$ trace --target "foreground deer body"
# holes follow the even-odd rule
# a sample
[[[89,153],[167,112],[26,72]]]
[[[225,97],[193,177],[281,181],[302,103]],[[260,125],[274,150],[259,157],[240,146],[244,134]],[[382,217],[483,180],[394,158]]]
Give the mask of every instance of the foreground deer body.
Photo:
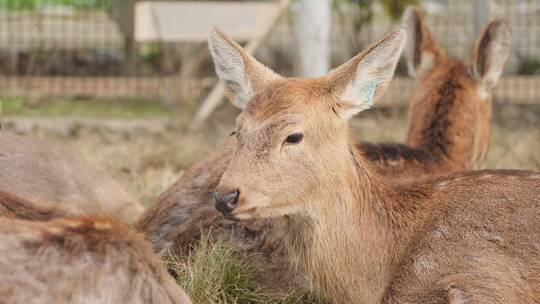
[[[50,202],[63,209],[70,210],[72,215],[105,215],[129,222],[135,221],[143,212],[142,206],[134,199],[115,181],[106,174],[95,169],[65,148],[36,139],[0,134],[0,190],[6,191],[17,194],[33,201]]]
[[[46,222],[33,222],[0,217],[0,297],[3,303],[183,303],[191,303],[183,291],[168,274],[158,257],[154,255],[150,246],[139,233],[134,232],[127,225],[111,220],[87,217],[64,218]],[[29,205],[15,196],[0,193],[0,200],[5,205],[8,200],[11,205]]]
[[[491,21],[477,39],[470,65],[448,58],[435,42],[418,9],[408,9],[403,22],[412,38],[407,45],[407,56],[410,73],[421,82],[413,95],[410,112],[411,124],[406,145],[362,143],[354,147],[371,161],[378,173],[393,178],[414,177],[452,172],[457,170],[478,168],[484,160],[489,142],[491,107],[491,90],[501,73],[509,54],[510,36],[507,24],[500,20]],[[276,220],[233,223],[218,216],[212,205],[212,192],[229,163],[237,140],[231,139],[214,155],[189,169],[179,180],[157,199],[138,223],[139,227],[150,239],[156,251],[163,255],[171,242],[186,244],[198,237],[202,228],[213,228],[213,232],[220,234],[234,233],[233,240],[240,246],[255,251],[257,256],[266,255],[277,256],[282,238],[270,229]],[[231,100],[236,103],[249,98],[265,84],[281,77],[268,70],[229,39],[216,36],[219,40],[210,46],[218,49],[212,51],[220,79],[229,85],[227,91]],[[242,87],[237,81],[245,76],[233,74],[242,71],[241,67],[232,68],[226,64],[234,61],[243,62],[249,83]]]
[[[245,110],[238,116],[236,130],[237,144],[234,155],[215,192],[216,208],[228,218],[239,220],[261,219],[279,217],[286,220],[284,237],[292,264],[307,274],[317,290],[337,303],[539,303],[540,291],[540,172],[498,170],[458,173],[445,176],[403,181],[382,177],[350,139],[347,121],[355,114],[370,107],[383,94],[391,79],[405,40],[404,31],[394,31],[366,50],[324,77],[313,79],[291,79],[275,78],[265,83],[240,105]],[[252,71],[240,68],[233,60],[221,62],[224,71],[233,71],[228,80],[237,86],[246,86]],[[213,31],[210,42],[226,50],[228,43],[221,33]]]
[[[497,171],[479,171],[454,175],[402,185],[393,185],[376,180],[377,176],[357,176],[353,182],[359,191],[341,188],[325,194],[316,202],[288,217],[285,236],[291,261],[297,270],[306,272],[317,291],[339,303],[539,303],[540,253],[538,246],[540,239],[540,227],[538,223],[540,204],[540,174],[535,172]],[[237,215],[243,218],[266,216],[255,212],[249,215]],[[356,156],[361,166],[368,163],[360,156]]]

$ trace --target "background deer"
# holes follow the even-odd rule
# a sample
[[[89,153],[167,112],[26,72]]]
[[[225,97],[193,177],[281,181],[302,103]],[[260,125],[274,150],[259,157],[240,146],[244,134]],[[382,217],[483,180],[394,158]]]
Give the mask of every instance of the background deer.
[[[480,168],[486,157],[490,141],[491,105],[492,90],[499,79],[510,54],[511,35],[507,22],[501,19],[493,19],[481,32],[472,51],[472,55],[467,64],[448,57],[435,41],[419,9],[410,7],[404,15],[403,24],[407,30],[409,42],[405,48],[409,74],[421,82],[420,89],[414,91],[409,111],[410,123],[406,144],[415,151],[411,157],[417,159],[427,156],[427,160],[417,161],[422,169],[433,174],[446,172]],[[389,153],[379,153],[373,158],[388,157]],[[383,167],[379,166],[383,171],[393,165]],[[391,162],[396,160],[390,157]],[[407,168],[412,166],[406,163]]]
[[[268,72],[244,57],[234,57],[236,46],[215,30],[211,35],[211,48],[216,51],[218,73],[231,87],[243,92],[256,82],[260,86],[249,99],[240,94],[234,96],[243,111],[238,117],[236,128],[237,145],[233,157],[216,190],[216,208],[229,219],[242,220],[281,217],[287,220],[285,239],[291,255],[291,261],[308,275],[316,289],[337,303],[536,303],[540,301],[540,172],[498,170],[458,173],[445,176],[403,181],[382,177],[362,152],[356,149],[349,135],[348,120],[355,114],[368,108],[382,96],[391,79],[405,40],[405,31],[397,30],[390,33],[366,50],[325,76],[315,79],[285,78],[269,78],[262,82],[258,76]]]
[[[419,79],[420,83],[414,95],[410,110],[411,122],[407,145],[362,143],[355,147],[372,162],[379,173],[392,178],[439,174],[459,170],[476,168],[484,160],[489,144],[491,100],[491,90],[501,73],[508,56],[511,38],[507,23],[498,19],[488,23],[476,41],[472,59],[469,65],[447,57],[434,40],[418,9],[409,9],[405,14],[403,22],[409,36],[406,55],[411,75]],[[240,246],[255,251],[257,257],[277,256],[282,238],[270,229],[274,221],[257,221],[234,223],[219,217],[211,203],[213,190],[230,161],[236,141],[233,137],[217,153],[189,169],[181,178],[155,201],[138,223],[139,227],[150,239],[156,252],[163,254],[172,242],[186,244],[200,236],[201,228],[211,228],[216,233],[234,234],[232,239]],[[221,34],[214,34],[211,39],[225,41],[226,48],[222,47],[212,51],[217,68],[233,60],[243,60],[246,71],[260,70],[248,88],[235,88],[235,81],[229,84],[228,95],[236,105],[242,99],[250,98],[266,80],[281,78],[264,67],[232,41]],[[230,77],[218,71],[218,75],[224,83],[231,82]],[[272,264],[265,261],[262,265]],[[217,47],[215,42],[210,47]]]
[[[59,219],[48,222],[35,222],[10,219],[0,216],[0,268],[0,297],[3,303],[183,303],[191,303],[189,299],[167,272],[158,257],[154,255],[150,246],[139,233],[135,232],[126,225],[116,221],[89,217],[76,217]],[[24,200],[0,192],[0,202],[12,201],[11,205],[25,205]]]
[[[75,215],[104,215],[128,222],[133,222],[141,215],[144,209],[123,187],[106,174],[95,169],[70,151],[58,145],[32,138],[0,134],[0,190],[10,192],[34,201],[48,202]]]

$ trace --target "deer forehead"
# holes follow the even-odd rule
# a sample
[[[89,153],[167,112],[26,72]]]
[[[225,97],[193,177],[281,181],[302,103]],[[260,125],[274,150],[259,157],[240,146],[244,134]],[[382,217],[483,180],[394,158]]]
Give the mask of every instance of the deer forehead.
[[[251,117],[257,121],[266,121],[282,115],[289,115],[297,113],[307,113],[331,95],[327,93],[323,82],[319,79],[290,78],[277,81],[270,84],[254,94],[244,111],[246,115]]]
[[[301,113],[285,113],[285,114],[267,118],[267,119],[261,121],[254,117],[249,115],[240,115],[237,122],[237,131],[240,135],[245,136],[251,134],[261,135],[267,137],[280,132],[286,129],[292,129],[301,125],[305,116]]]

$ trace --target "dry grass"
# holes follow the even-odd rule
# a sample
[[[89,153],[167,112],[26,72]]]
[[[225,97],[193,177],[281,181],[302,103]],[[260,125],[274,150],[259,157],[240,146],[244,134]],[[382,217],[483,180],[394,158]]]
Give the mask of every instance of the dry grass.
[[[232,247],[221,241],[212,241],[206,237],[201,240],[196,248],[187,256],[173,256],[169,264],[169,269],[172,269],[176,274],[178,283],[183,287],[196,303],[265,303],[265,298],[261,292],[257,292],[257,287],[254,283],[254,279],[255,269],[245,261],[241,253],[237,251]]]
[[[80,129],[68,136],[49,133],[39,129],[34,131],[36,136],[52,138],[62,141],[93,164],[114,176],[145,204],[164,190],[190,165],[203,158],[222,142],[233,127],[235,112],[229,106],[225,106],[200,133],[188,133],[180,118],[162,132],[139,130],[111,130],[104,128]],[[302,296],[291,295],[285,299],[271,298],[251,282],[258,270],[246,263],[243,255],[223,242],[210,242],[205,238],[189,257],[178,257],[172,261],[172,267],[179,276],[179,281],[197,303],[316,303]],[[486,168],[508,168],[540,170],[540,107],[496,106],[494,113],[491,145]],[[354,136],[359,139],[374,142],[389,141],[402,142],[407,128],[405,109],[396,110],[376,110],[363,112],[352,124]]]

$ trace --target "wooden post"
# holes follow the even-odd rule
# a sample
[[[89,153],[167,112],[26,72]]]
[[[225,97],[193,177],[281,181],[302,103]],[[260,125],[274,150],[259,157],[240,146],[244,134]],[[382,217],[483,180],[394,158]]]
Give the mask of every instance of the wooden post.
[[[317,77],[322,76],[328,72],[330,67],[330,40],[331,18],[332,13],[330,0],[301,0],[297,2],[296,23],[298,51],[297,69],[301,77]]]
[[[133,72],[134,68],[135,60],[135,41],[134,34],[135,4],[136,0],[123,0],[121,1],[115,0],[112,1],[111,14],[112,18],[117,24],[120,30],[124,35],[124,52],[125,58],[124,65],[124,69],[129,73]]]

